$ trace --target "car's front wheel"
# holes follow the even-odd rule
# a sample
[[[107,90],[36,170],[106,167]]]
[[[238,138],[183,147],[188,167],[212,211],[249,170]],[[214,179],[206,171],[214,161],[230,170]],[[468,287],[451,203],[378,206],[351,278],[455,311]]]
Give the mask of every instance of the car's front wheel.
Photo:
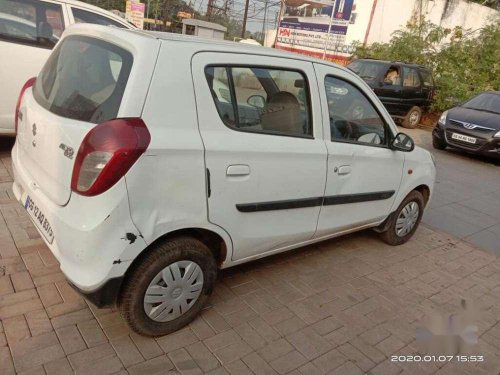
[[[211,293],[216,279],[217,271],[217,264],[211,251],[201,242],[196,239],[188,237],[179,237],[159,243],[144,256],[133,268],[127,276],[119,300],[119,306],[121,314],[133,330],[140,334],[147,336],[160,336],[176,331],[191,322],[203,307]]]
[[[440,150],[444,150],[447,146],[447,144],[435,136],[432,137],[432,142],[433,148]]]
[[[417,191],[413,191],[402,201],[397,210],[391,215],[386,231],[379,233],[383,241],[393,246],[400,245],[408,241],[414,234],[421,220],[425,204],[424,199],[421,193]]]

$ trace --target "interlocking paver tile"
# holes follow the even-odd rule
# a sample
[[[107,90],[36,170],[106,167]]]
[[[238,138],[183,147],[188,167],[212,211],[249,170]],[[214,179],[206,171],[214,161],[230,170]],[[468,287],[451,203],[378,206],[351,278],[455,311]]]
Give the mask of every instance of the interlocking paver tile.
[[[62,346],[64,351],[67,355],[81,351],[87,348],[87,347],[81,335],[76,326],[67,326],[56,330],[56,333]]]
[[[65,354],[54,332],[47,333],[17,341],[12,344],[11,348],[15,365],[17,371],[24,371],[51,361],[57,359],[65,357]]]
[[[11,192],[10,157],[0,154],[0,374],[131,374],[200,373],[223,374],[359,374],[497,374],[500,367],[500,257],[477,249],[444,233],[421,226],[411,241],[399,247],[387,246],[368,231],[339,238],[223,271],[207,306],[196,320],[178,332],[157,339],[139,336],[127,326],[116,308],[99,309],[83,300],[67,283],[56,260]],[[474,350],[484,355],[487,361],[476,365],[460,363],[438,364],[410,364],[389,362],[392,354],[404,355],[420,353],[415,344],[415,333],[422,320],[438,311],[449,314],[460,312],[462,298],[481,312],[477,318],[480,339]]]

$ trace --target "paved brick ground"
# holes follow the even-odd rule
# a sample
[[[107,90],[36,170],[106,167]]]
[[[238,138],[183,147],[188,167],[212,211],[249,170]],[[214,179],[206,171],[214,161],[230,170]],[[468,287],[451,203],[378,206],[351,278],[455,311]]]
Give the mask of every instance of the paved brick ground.
[[[400,373],[419,374],[500,374],[500,260],[496,256],[474,248],[443,233],[422,226],[412,241],[398,248],[386,246],[369,231],[323,243],[223,272],[209,307],[188,327],[174,334],[156,339],[148,339],[130,332],[115,309],[100,310],[88,305],[70,288],[59,270],[57,262],[43,243],[22,208],[12,197],[9,154],[3,152],[0,165],[0,374],[22,373],[27,374],[162,374],[166,373],[261,374],[314,374],[318,373],[387,375]],[[420,348],[415,339],[416,328],[424,317],[436,313],[458,313],[463,299],[481,311],[478,322],[480,341],[467,352],[484,356],[485,362],[478,364],[456,362],[397,364],[388,360],[392,354],[407,355],[418,353]]]

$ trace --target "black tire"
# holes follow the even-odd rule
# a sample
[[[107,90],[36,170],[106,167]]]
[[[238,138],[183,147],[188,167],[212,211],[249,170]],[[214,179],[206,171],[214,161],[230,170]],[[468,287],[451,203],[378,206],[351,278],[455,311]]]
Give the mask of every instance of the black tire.
[[[419,225],[421,220],[425,205],[423,195],[417,191],[413,191],[407,195],[407,196],[402,202],[394,213],[389,220],[388,227],[385,231],[380,233],[381,239],[388,244],[394,246],[400,245],[405,243],[412,237]],[[396,232],[396,223],[402,211],[410,202],[414,202],[418,205],[419,211],[417,220],[410,232],[403,236],[399,236]]]
[[[419,124],[422,117],[422,111],[419,107],[415,106],[409,110],[404,119],[402,123],[402,126],[406,128],[412,129],[416,128]]]
[[[122,316],[133,330],[141,335],[154,337],[168,334],[178,330],[191,322],[197,315],[203,307],[211,294],[216,280],[218,268],[212,253],[206,245],[192,237],[178,237],[159,243],[142,258],[138,262],[127,275],[122,288],[118,302],[119,309]],[[185,260],[196,263],[203,273],[203,287],[200,294],[194,304],[182,315],[170,321],[164,322],[155,321],[148,316],[144,307],[144,298],[147,288],[158,273],[171,264]]]
[[[433,148],[440,150],[444,150],[447,146],[447,144],[438,138],[434,136],[432,138],[432,142]]]

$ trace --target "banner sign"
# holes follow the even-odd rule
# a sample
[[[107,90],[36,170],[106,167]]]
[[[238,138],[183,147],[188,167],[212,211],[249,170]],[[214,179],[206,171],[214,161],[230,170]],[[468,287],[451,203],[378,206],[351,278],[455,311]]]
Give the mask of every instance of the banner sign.
[[[346,37],[350,23],[355,21],[356,0],[285,0],[285,6],[280,21],[276,41],[276,48],[322,58],[326,50],[326,59],[340,63],[346,64],[348,58],[352,53],[352,47],[346,43]]]
[[[144,20],[145,4],[141,3],[137,0],[126,0],[126,7],[125,18],[136,26],[140,29],[143,29],[144,24]]]

